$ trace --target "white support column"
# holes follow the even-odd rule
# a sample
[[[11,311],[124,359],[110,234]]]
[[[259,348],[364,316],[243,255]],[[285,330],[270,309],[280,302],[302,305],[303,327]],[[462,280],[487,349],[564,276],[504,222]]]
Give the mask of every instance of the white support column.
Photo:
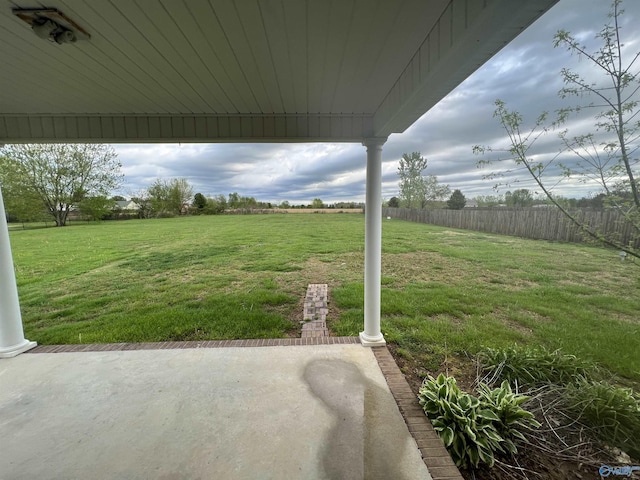
[[[3,200],[0,187],[0,358],[6,358],[13,357],[36,346],[36,342],[32,342],[25,339],[24,335],[13,263]]]
[[[365,208],[365,252],[364,281],[365,287],[364,304],[364,331],[360,333],[360,339],[363,346],[378,346],[386,344],[380,328],[381,259],[382,211],[381,183],[382,145],[386,142],[386,138],[372,138],[364,140],[363,145],[367,147],[366,203]]]

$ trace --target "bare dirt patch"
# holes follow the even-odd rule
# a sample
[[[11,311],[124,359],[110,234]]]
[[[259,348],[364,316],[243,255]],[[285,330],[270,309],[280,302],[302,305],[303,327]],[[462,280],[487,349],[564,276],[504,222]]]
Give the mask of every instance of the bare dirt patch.
[[[498,285],[505,290],[512,291],[517,291],[537,285],[530,281],[516,278],[509,273],[502,273],[481,269],[468,262],[460,261],[432,252],[412,252],[408,253],[391,254],[387,253],[382,255],[382,275],[393,278],[400,286],[410,282],[436,282],[452,284],[464,284],[471,280],[476,283],[480,279],[488,285]]]
[[[528,336],[533,334],[533,330],[514,321],[504,321],[505,325],[509,328],[515,331],[524,335]]]
[[[452,268],[451,261],[444,258],[440,253],[426,252],[409,252],[411,253],[387,254],[382,255],[382,275],[391,277],[401,285],[411,282],[425,282],[442,281],[446,279],[453,281],[464,279],[468,274],[462,269]]]
[[[470,391],[473,387],[476,376],[476,365],[470,358],[462,355],[446,355],[435,370],[425,369],[421,359],[411,358],[407,358],[399,354],[397,344],[389,343],[387,347],[407,380],[412,390],[417,396],[423,381],[424,377],[428,374],[435,377],[441,373],[455,377],[458,384],[463,390]]]

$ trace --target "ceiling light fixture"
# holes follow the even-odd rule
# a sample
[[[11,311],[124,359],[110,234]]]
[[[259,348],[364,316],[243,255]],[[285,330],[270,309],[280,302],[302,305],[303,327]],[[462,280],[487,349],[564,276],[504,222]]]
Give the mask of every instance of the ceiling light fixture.
[[[37,8],[31,9],[13,8],[12,13],[29,25],[37,36],[58,44],[73,43],[79,40],[89,39],[91,35],[87,32],[75,22],[58,10],[54,8]]]

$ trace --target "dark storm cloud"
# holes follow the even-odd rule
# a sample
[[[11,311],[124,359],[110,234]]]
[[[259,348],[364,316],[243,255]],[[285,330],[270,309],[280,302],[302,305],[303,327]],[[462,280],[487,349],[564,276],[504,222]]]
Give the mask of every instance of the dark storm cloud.
[[[500,162],[479,170],[472,148],[475,144],[502,148],[508,146],[505,135],[493,115],[494,101],[499,98],[521,113],[527,125],[531,125],[542,111],[552,112],[564,105],[556,95],[562,84],[559,72],[565,66],[587,74],[588,63],[579,60],[560,48],[553,48],[553,35],[559,29],[566,29],[583,42],[589,43],[607,19],[610,3],[605,0],[561,0],[558,4],[403,133],[391,136],[383,150],[383,197],[388,198],[398,193],[397,163],[404,152],[420,151],[428,160],[427,174],[437,175],[440,182],[462,190],[468,196],[492,194],[495,181],[483,180],[483,176],[502,167]],[[138,191],[149,186],[155,178],[185,177],[199,191],[207,195],[226,194],[236,191],[263,201],[305,203],[317,197],[325,201],[364,200],[366,155],[364,147],[358,144],[174,144],[168,145],[116,145],[128,184],[122,189],[125,193]],[[629,48],[637,51],[640,34],[634,34],[634,25],[640,18],[640,0],[627,0],[624,5],[626,12],[622,27]],[[546,160],[560,149],[556,131],[537,142],[534,153]],[[588,193],[592,187],[582,188],[574,184],[558,187],[563,194],[580,196]],[[524,175],[511,176],[512,188],[536,188]],[[576,134],[589,125],[575,120]],[[550,177],[556,178],[560,171],[549,170]]]

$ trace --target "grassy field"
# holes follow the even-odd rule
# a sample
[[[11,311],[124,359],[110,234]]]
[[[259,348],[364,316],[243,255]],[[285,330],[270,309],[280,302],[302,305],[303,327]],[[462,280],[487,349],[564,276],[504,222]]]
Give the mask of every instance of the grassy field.
[[[10,231],[26,336],[43,344],[283,337],[298,334],[304,294],[308,283],[329,283],[331,300],[330,327],[335,335],[356,335],[363,326],[363,215],[301,215],[219,216],[80,224],[68,227]],[[625,377],[640,381],[640,266],[620,260],[616,252],[594,247],[529,240],[462,231],[392,220],[383,222],[382,331],[400,355],[425,371],[438,371],[446,357],[463,352],[474,353],[482,346],[543,345],[598,362]]]

